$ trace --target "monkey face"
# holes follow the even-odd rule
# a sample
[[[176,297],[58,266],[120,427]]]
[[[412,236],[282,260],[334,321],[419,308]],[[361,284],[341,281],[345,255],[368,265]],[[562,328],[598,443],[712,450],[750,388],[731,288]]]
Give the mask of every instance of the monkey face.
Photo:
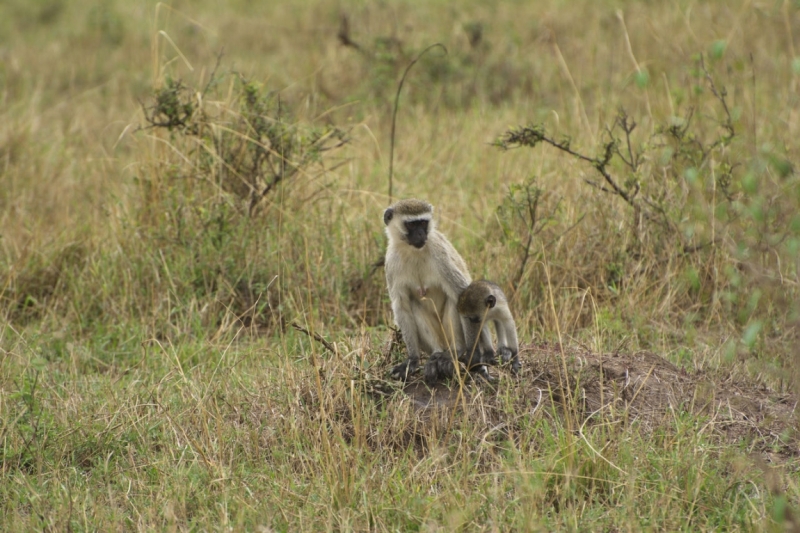
[[[418,249],[422,248],[425,244],[427,240],[429,220],[427,219],[419,219],[406,221],[404,223],[406,233],[406,239],[408,243]]]

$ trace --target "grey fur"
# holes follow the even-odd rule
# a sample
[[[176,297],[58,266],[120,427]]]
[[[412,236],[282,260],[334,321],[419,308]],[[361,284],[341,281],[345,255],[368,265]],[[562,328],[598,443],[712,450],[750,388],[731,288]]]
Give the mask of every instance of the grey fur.
[[[428,214],[433,214],[433,206],[429,203],[425,201],[416,199],[407,199],[396,202],[385,211],[390,211],[394,214],[408,216],[414,216]]]
[[[389,207],[384,214],[388,244],[385,260],[386,278],[395,321],[401,331],[408,353],[408,360],[392,369],[392,375],[403,380],[418,369],[420,357],[423,352],[429,354],[448,351],[459,354],[466,346],[464,332],[456,307],[459,295],[472,281],[466,263],[445,236],[437,230],[432,216],[433,207],[426,202],[418,200],[401,200]],[[404,223],[410,220],[430,219],[427,240],[421,248],[416,248],[408,243]]]
[[[465,336],[468,351],[474,351],[473,360],[477,357],[480,362],[493,363],[495,358],[495,353],[488,327],[489,323],[493,322],[498,342],[498,349],[502,362],[506,363],[511,362],[511,367],[514,372],[518,371],[520,367],[518,355],[519,350],[517,333],[514,319],[509,308],[507,298],[500,287],[491,281],[479,280],[471,283],[460,295],[457,306]]]

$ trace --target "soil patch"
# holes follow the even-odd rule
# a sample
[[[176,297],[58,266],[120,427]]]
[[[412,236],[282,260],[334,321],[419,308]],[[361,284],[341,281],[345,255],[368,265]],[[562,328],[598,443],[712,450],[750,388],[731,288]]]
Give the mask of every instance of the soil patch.
[[[730,376],[710,375],[704,372],[688,372],[651,352],[597,354],[580,347],[563,347],[549,343],[533,343],[521,347],[520,357],[523,367],[517,377],[502,368],[492,368],[491,373],[499,379],[494,384],[468,379],[463,388],[454,382],[437,384],[430,388],[419,379],[412,380],[402,389],[412,400],[416,408],[423,413],[442,408],[457,408],[461,402],[473,402],[479,398],[486,404],[498,399],[492,392],[511,386],[516,411],[554,407],[557,413],[567,405],[573,405],[582,422],[595,418],[621,417],[626,423],[636,423],[645,429],[654,429],[668,419],[685,412],[705,417],[710,428],[729,443],[746,442],[750,449],[778,461],[799,457],[797,398],[786,394],[779,394],[761,386],[734,380]],[[503,414],[498,405],[494,412],[499,418]]]

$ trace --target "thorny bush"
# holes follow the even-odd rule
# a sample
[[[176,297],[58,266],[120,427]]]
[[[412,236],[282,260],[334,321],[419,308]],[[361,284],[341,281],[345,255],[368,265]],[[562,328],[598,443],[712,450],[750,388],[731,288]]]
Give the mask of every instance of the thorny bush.
[[[255,82],[247,80],[239,75],[234,75],[234,96],[227,102],[218,100],[216,92],[224,78],[213,77],[201,92],[188,88],[182,81],[168,79],[163,87],[155,92],[152,104],[144,108],[146,120],[150,127],[167,129],[174,139],[178,139],[188,146],[187,154],[195,157],[194,170],[199,176],[240,200],[245,207],[248,215],[252,215],[262,202],[278,185],[306,172],[315,164],[320,162],[322,153],[342,146],[346,141],[344,133],[335,127],[314,127],[296,123],[289,108],[282,102],[279,94],[266,91]]]
[[[574,147],[570,138],[552,136],[541,123],[509,129],[494,144],[503,149],[548,145],[592,169],[581,179],[606,197],[606,203],[620,203],[626,218],[624,249],[615,250],[613,264],[608,264],[600,297],[617,298],[621,291],[643,289],[659,299],[669,298],[671,313],[682,320],[710,320],[717,316],[741,332],[739,340],[728,345],[729,356],[764,351],[764,341],[775,341],[787,348],[791,343],[791,325],[798,317],[796,284],[800,241],[800,181],[782,148],[773,146],[753,147],[753,140],[743,133],[738,110],[729,104],[727,92],[699,56],[693,71],[696,85],[694,99],[679,116],[670,117],[647,132],[638,131],[636,121],[622,108],[607,128],[596,156]],[[542,191],[522,197],[515,193],[510,194],[500,212],[527,213],[520,240],[524,243],[535,231],[535,215]],[[523,267],[530,259],[530,246],[520,246],[519,262]]]

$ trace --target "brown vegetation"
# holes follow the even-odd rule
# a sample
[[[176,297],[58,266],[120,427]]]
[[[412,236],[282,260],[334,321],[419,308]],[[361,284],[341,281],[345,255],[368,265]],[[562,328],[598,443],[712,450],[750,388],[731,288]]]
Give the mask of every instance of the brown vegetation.
[[[323,0],[142,3],[4,0],[0,9],[0,530],[59,530],[542,530],[783,530],[793,527],[798,498],[797,416],[800,301],[800,70],[797,2],[592,1],[339,3]],[[419,383],[407,390],[383,378],[402,348],[381,349],[394,332],[380,266],[394,96],[401,75],[418,53],[437,42],[444,44],[422,57],[406,79],[396,126],[393,197],[423,197],[435,205],[440,227],[467,261],[474,278],[495,279],[508,296],[525,346],[523,375],[516,381],[499,369],[499,384],[440,384],[436,409],[420,409],[431,393]]]

